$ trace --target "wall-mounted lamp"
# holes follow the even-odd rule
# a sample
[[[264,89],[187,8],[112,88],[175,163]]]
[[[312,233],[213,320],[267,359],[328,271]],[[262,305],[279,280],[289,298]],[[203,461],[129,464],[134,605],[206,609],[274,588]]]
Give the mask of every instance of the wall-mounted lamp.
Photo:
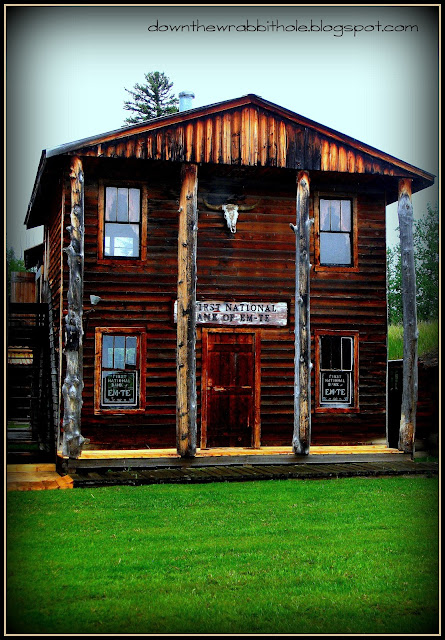
[[[89,315],[94,311],[94,307],[101,301],[101,297],[96,295],[90,295],[90,302],[92,306],[92,307],[83,313],[83,328],[84,334],[86,334],[88,325]]]
[[[90,301],[93,306],[95,306],[101,301],[101,297],[96,295],[90,295]]]

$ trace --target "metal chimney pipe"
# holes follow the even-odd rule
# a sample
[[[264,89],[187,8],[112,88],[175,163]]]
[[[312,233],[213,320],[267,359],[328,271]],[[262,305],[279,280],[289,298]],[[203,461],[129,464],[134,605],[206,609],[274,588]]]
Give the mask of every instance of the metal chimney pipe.
[[[194,93],[190,91],[183,91],[179,93],[179,112],[188,110],[192,108],[192,101],[195,97]]]

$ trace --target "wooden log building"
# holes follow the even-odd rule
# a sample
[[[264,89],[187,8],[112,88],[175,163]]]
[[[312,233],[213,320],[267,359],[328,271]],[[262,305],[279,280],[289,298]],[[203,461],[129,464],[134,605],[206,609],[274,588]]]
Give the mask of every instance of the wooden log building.
[[[95,449],[140,449],[175,448],[182,457],[194,457],[197,448],[292,446],[295,454],[308,454],[312,445],[385,443],[387,439],[387,380],[386,205],[399,200],[399,219],[412,226],[411,194],[434,184],[433,175],[252,94],[241,98],[185,110],[43,152],[26,218],[27,229],[44,225],[43,286],[51,310],[54,359],[57,364],[60,446],[65,456],[77,458],[85,446]],[[408,452],[414,440],[416,379],[407,356],[407,387],[399,447]],[[413,330],[407,353],[414,353],[416,337],[415,309],[407,303],[406,314]],[[405,247],[407,278],[412,276],[409,241]]]

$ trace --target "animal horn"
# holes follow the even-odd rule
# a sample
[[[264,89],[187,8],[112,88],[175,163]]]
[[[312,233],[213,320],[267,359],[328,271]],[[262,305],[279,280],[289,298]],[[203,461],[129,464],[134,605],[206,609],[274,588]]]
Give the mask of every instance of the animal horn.
[[[222,209],[222,205],[212,205],[209,203],[207,201],[204,197],[203,200],[203,201],[206,207],[207,208],[211,210],[217,211],[221,211]]]
[[[239,211],[249,211],[253,209],[258,205],[259,201],[258,199],[253,205],[248,205],[250,206],[244,205],[239,205],[238,208]]]

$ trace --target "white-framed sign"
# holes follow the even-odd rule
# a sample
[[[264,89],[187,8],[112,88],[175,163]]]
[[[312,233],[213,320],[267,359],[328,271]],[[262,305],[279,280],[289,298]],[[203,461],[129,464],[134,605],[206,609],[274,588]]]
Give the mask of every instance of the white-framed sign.
[[[197,301],[196,306],[196,320],[197,324],[206,324],[227,325],[231,326],[242,325],[255,326],[259,325],[270,326],[286,326],[288,321],[288,306],[286,302],[235,302],[213,301]],[[177,300],[174,306],[174,319],[177,323]]]
[[[107,407],[114,406],[137,407],[137,371],[108,371],[103,372],[102,391],[102,404]]]

